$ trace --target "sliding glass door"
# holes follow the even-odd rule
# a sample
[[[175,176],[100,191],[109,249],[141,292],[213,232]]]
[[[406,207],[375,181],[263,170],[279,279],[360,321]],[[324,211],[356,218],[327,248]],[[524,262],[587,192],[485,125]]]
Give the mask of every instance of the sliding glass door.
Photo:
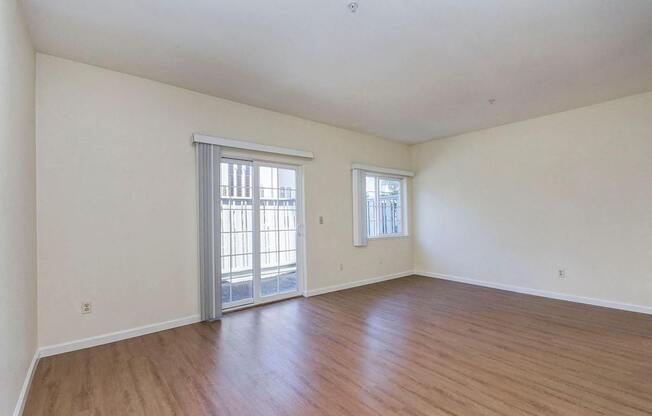
[[[249,304],[262,303],[297,295],[301,290],[299,245],[301,220],[300,215],[300,170],[293,166],[282,165],[223,158],[221,162],[220,206],[222,223],[221,236],[222,306],[226,309]]]
[[[257,170],[258,174],[260,233],[260,297],[267,297],[290,292],[296,292],[298,288],[297,263],[297,182],[296,177],[297,173],[294,168],[258,165]]]

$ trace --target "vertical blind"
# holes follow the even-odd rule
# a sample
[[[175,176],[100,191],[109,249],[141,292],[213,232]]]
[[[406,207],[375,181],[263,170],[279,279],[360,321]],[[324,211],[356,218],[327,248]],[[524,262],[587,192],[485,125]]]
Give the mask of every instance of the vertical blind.
[[[199,208],[198,216],[199,254],[200,294],[201,320],[206,321],[212,321],[220,318],[222,313],[221,300],[220,254],[220,213],[216,202],[219,196],[220,172],[220,146],[203,143],[197,143],[197,152]]]
[[[366,246],[368,241],[367,228],[367,219],[366,190],[366,170],[355,168],[352,170],[353,204],[353,245],[359,247]]]

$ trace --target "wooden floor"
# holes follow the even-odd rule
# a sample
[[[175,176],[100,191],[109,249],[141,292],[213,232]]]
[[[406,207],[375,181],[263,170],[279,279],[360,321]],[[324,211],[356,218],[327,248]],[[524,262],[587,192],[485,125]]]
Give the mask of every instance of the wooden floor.
[[[43,359],[39,362],[24,415],[358,415],[652,415],[652,316],[575,304],[421,277],[410,277],[310,298],[302,298],[227,314],[221,322],[188,326],[102,346]]]

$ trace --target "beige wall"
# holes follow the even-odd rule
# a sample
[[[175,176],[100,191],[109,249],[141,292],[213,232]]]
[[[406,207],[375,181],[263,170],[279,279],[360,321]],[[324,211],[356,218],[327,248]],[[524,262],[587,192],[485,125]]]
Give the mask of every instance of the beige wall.
[[[418,145],[410,148],[417,175],[414,182],[415,238],[415,270],[450,275],[530,288],[652,307],[652,92],[588,107]],[[567,279],[559,279],[556,275],[559,266],[567,268]]]
[[[315,289],[413,269],[410,238],[372,241],[366,249],[352,247],[351,162],[358,162],[406,169],[411,165],[408,146],[212,97],[112,71],[37,54],[37,152],[39,247],[39,343],[43,346],[198,314],[196,167],[191,134],[196,132],[314,151],[315,159],[304,163],[305,179],[308,289]],[[86,300],[93,301],[93,314],[81,316],[79,304]],[[318,217],[323,215],[325,223],[319,226]]]
[[[36,295],[35,154],[34,121],[34,52],[22,18],[14,0],[2,0],[0,4],[0,415],[11,415],[17,403],[18,396],[37,345]]]

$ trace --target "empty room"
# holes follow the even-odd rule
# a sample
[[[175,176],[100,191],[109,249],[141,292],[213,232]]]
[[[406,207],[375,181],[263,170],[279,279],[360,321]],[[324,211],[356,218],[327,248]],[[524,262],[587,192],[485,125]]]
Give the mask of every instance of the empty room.
[[[652,415],[652,0],[249,0],[0,0],[0,416],[91,415],[347,416]]]

